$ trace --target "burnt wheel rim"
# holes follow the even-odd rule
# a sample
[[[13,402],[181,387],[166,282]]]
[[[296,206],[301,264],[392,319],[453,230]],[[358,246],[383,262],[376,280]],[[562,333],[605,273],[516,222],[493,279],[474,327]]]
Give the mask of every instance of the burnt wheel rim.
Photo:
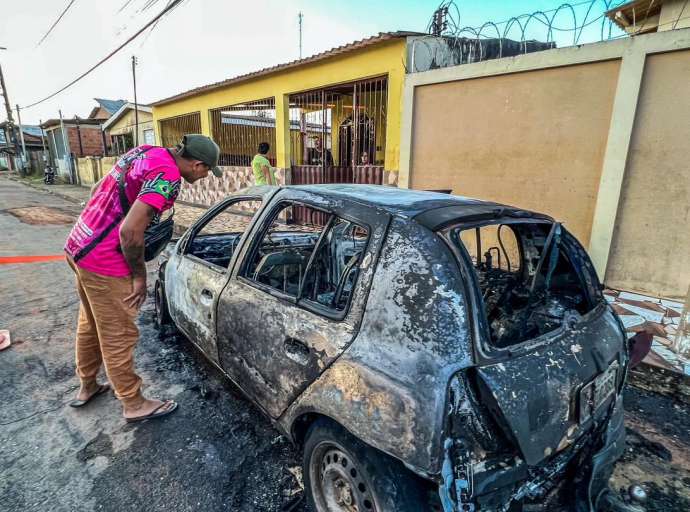
[[[342,448],[330,443],[322,443],[315,448],[310,461],[310,478],[312,495],[319,512],[376,512],[377,508],[368,482],[355,459]]]
[[[155,306],[155,318],[158,325],[161,326],[163,325],[162,308],[162,296],[160,283],[156,281],[155,289],[154,294],[155,292],[154,308]]]

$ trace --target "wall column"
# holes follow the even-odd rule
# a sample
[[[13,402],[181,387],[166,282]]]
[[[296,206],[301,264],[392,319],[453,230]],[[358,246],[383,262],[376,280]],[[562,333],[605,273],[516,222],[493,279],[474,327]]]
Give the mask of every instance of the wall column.
[[[401,111],[402,109],[399,160],[399,165],[398,188],[410,188],[411,146],[412,148],[413,130],[414,102],[415,84],[408,73],[403,80],[404,85],[403,89]]]
[[[628,155],[646,56],[645,49],[632,43],[623,54],[618,79],[610,125],[593,219],[589,248],[589,253],[601,281],[604,281],[613,235]]]
[[[276,104],[276,164],[278,168],[289,169],[291,160],[290,133],[289,102],[289,95],[285,94],[277,94],[275,98]]]
[[[201,132],[202,134],[212,138],[210,123],[210,113],[208,109],[200,109],[200,118]]]

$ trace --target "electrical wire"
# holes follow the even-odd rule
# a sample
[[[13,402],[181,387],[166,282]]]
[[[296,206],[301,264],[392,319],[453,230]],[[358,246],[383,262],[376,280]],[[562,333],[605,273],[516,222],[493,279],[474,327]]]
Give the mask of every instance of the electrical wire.
[[[41,45],[61,20],[74,3],[77,0],[70,0],[68,4],[56,20],[51,26],[38,43],[37,42],[37,47]]]
[[[163,10],[148,22],[140,29],[114,50],[107,55],[86,71],[57,91],[35,102],[25,106],[19,107],[22,111],[40,104],[56,96],[81,80],[103,64],[115,55],[126,46],[135,39],[147,29],[153,25],[161,18],[179,5],[184,0],[172,0]]]

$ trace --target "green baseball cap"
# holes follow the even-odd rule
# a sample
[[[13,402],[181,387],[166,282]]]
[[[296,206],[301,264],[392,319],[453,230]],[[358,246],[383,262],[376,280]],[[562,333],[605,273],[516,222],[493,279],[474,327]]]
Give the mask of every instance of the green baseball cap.
[[[181,154],[201,161],[208,166],[213,174],[217,177],[222,177],[222,170],[218,167],[218,163],[220,154],[220,148],[211,138],[201,134],[187,134],[182,137],[181,143],[177,147],[181,149]]]

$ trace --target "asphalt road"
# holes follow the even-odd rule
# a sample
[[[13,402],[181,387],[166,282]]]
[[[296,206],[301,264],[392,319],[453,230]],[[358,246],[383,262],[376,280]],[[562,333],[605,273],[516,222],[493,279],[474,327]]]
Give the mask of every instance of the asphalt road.
[[[109,393],[80,411],[65,406],[77,389],[73,358],[73,345],[78,303],[71,272],[63,260],[44,263],[0,265],[0,329],[11,329],[14,346],[0,354],[0,509],[7,512],[96,510],[101,511],[258,511],[305,510],[303,501],[292,507],[301,494],[300,454],[273,429],[270,423],[184,341],[173,335],[160,336],[153,327],[151,301],[144,306],[140,319],[141,339],[136,355],[137,367],[144,380],[146,395],[159,398],[173,398],[181,404],[179,410],[163,420],[129,425],[124,422],[118,401]],[[629,447],[614,476],[613,488],[624,489],[632,482],[642,482],[650,494],[649,511],[690,511],[690,413],[686,405],[629,387],[626,396]],[[78,206],[0,177],[0,256],[59,254]]]

